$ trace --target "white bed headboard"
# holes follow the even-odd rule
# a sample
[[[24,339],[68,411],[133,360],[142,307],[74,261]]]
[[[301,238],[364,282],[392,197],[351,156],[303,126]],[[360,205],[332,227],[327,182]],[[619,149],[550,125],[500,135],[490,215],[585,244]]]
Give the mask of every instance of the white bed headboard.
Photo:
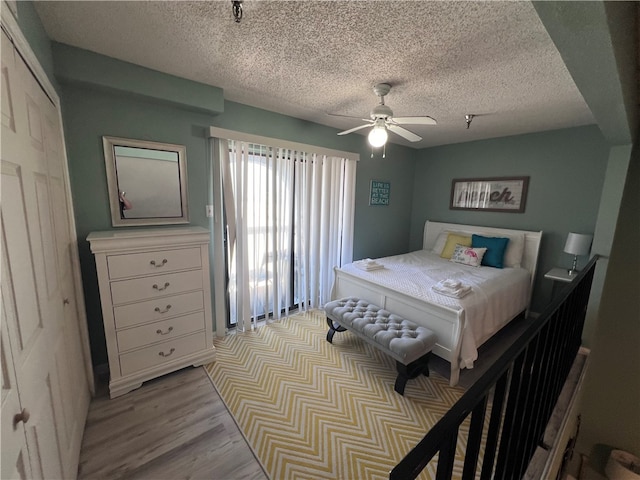
[[[513,234],[524,234],[525,242],[521,266],[529,271],[531,275],[531,291],[532,293],[537,265],[539,251],[542,235],[542,231],[529,231],[460,224],[447,223],[427,221],[424,228],[423,249],[428,250],[432,249],[440,233],[444,231],[471,233],[495,236]]]

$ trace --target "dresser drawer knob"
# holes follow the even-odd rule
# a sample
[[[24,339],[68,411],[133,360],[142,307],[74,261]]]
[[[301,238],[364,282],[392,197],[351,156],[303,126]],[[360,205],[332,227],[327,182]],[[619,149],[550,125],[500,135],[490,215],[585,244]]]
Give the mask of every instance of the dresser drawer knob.
[[[173,327],[171,326],[166,330],[168,331],[164,332],[160,329],[159,329],[155,332],[160,335],[166,335],[173,331]]]
[[[158,290],[158,291],[162,291],[166,289],[166,288],[170,286],[170,283],[166,281],[163,287],[160,287],[156,284],[153,285],[152,288]]]
[[[175,352],[175,348],[171,348],[169,352],[170,353],[160,352],[159,351],[159,356],[165,357],[169,357],[170,356]]]
[[[172,305],[171,304],[167,304],[165,308],[166,309],[161,310],[160,307],[155,307],[154,311],[160,313],[167,313],[172,307]]]
[[[150,265],[155,266],[156,268],[163,267],[166,263],[167,265],[168,260],[165,258],[158,265],[155,260],[151,260],[150,263]]]

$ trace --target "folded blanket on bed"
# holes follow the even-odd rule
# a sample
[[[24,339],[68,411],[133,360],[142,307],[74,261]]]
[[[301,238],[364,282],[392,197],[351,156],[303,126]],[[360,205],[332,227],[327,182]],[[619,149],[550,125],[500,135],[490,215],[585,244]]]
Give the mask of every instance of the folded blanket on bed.
[[[432,286],[432,290],[440,294],[455,298],[461,298],[468,294],[472,290],[471,286],[462,284],[460,281],[450,279],[446,279],[439,282]]]
[[[360,260],[352,263],[354,266],[362,270],[369,271],[376,270],[384,268],[384,266],[374,260],[368,258],[366,259]]]

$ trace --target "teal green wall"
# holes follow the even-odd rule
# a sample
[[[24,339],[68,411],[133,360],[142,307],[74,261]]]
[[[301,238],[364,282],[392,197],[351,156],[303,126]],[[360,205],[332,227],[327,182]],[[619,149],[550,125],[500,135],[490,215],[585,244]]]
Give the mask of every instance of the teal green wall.
[[[421,157],[416,166],[411,224],[410,249],[416,249],[421,247],[424,221],[431,220],[529,230],[543,230],[543,236],[538,265],[538,278],[534,287],[532,310],[540,312],[551,297],[552,283],[543,279],[544,273],[555,266],[570,266],[572,257],[562,252],[568,232],[594,233],[608,156],[608,147],[596,126],[578,128],[486,140],[426,149],[420,152]],[[499,177],[502,176],[530,176],[525,213],[507,213],[453,210],[449,209],[451,182],[453,178]]]
[[[225,102],[223,114],[209,115],[195,111],[189,103],[182,108],[164,101],[154,101],[148,97],[114,89],[87,85],[85,81],[76,81],[72,73],[63,68],[75,51],[83,58],[93,55],[92,64],[94,68],[103,58],[111,68],[118,68],[126,79],[130,65],[73,48],[54,44],[54,61],[60,51],[64,53],[65,63],[55,65],[61,84],[61,98],[76,224],[93,360],[94,366],[106,362],[106,351],[95,265],[86,237],[91,231],[112,229],[101,136],[105,135],[186,145],[191,225],[209,226],[204,210],[208,197],[208,174],[207,134],[209,125],[270,137],[360,153],[361,159],[357,166],[354,248],[354,258],[389,255],[408,251],[409,226],[412,197],[411,186],[417,151],[400,146],[390,144],[385,158],[371,158],[365,137],[360,135],[336,136],[337,130],[305,121],[231,102]],[[389,207],[368,207],[369,183],[372,178],[391,182],[391,203]],[[187,89],[194,83],[186,81],[175,86]],[[379,225],[385,225],[384,231],[380,231]]]
[[[209,116],[156,104],[138,101],[88,89],[62,84],[61,98],[74,209],[92,355],[94,366],[106,362],[106,349],[95,266],[95,262],[85,239],[91,231],[108,230],[112,228],[102,143],[102,135],[139,139],[186,145],[189,186],[189,197],[191,224],[205,226],[209,225],[202,208],[193,208],[197,205],[205,205],[207,169],[205,131],[211,120]]]
[[[638,126],[638,109],[637,60],[638,32],[636,23],[638,18],[637,2],[627,1],[533,1],[533,5],[542,23],[556,46],[567,69],[604,135],[611,144],[630,144]]]
[[[89,85],[93,88],[105,90],[163,104],[168,104],[183,109],[187,109],[207,114],[218,114],[223,112],[224,106],[223,89],[152,70],[138,65],[122,62],[115,59],[63,44],[53,42],[55,74],[59,81]]]
[[[54,69],[51,42],[31,1],[16,1],[17,9],[17,22],[23,34],[37,58],[44,71],[56,89],[58,87],[53,73]]]
[[[582,418],[581,433],[576,449],[588,454],[595,444],[606,444],[640,456],[640,414],[638,410],[640,403],[640,256],[635,253],[640,242],[640,146],[636,144],[632,154],[625,185],[605,283],[599,307],[599,315],[602,319],[593,335],[593,344],[582,396]]]

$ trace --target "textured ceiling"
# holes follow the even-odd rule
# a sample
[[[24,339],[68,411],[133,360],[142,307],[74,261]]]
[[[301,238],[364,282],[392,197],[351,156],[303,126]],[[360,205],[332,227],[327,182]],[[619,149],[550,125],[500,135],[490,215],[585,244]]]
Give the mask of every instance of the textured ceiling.
[[[596,123],[530,2],[418,1],[285,1],[245,0],[243,22],[234,23],[230,1],[110,1],[36,2],[36,8],[51,39],[177,76],[224,88],[224,98],[345,130],[364,123],[358,119],[331,117],[328,113],[366,118],[378,101],[371,86],[382,81],[394,86],[385,100],[397,116],[432,115],[438,122],[438,126],[406,126],[425,139],[413,145],[392,134],[390,141],[418,148]],[[465,117],[468,113],[476,115],[467,131]]]

